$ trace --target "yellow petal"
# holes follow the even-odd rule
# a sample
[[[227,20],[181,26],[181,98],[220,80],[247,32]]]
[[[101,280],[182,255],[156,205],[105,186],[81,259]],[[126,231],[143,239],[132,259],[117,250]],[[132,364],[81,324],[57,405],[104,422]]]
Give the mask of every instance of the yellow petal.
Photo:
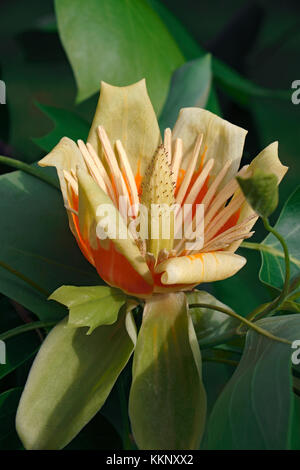
[[[258,169],[266,173],[271,173],[275,174],[278,179],[278,184],[280,183],[289,168],[285,166],[280,162],[278,155],[278,142],[274,142],[262,150],[259,154],[250,164],[248,170],[250,172],[254,170]],[[238,219],[237,223],[241,223],[241,222],[255,213],[248,203],[246,201],[242,207],[239,219]],[[240,245],[242,241],[236,241],[229,246],[225,251],[235,252]],[[253,218],[245,228],[245,231],[250,231],[253,226],[257,220],[257,218]],[[241,192],[240,188],[236,193],[234,197],[236,197]]]
[[[86,166],[82,155],[74,141],[64,136],[52,150],[51,152],[38,162],[40,166],[44,167],[48,166],[52,166],[56,168],[64,201],[65,207],[69,207],[70,203],[68,197],[67,184],[64,175],[64,171],[70,172],[72,168],[75,171],[77,167],[86,170]],[[69,225],[72,232],[80,245],[80,241],[78,237],[71,212],[67,210]]]
[[[142,174],[147,166],[161,140],[157,119],[149,97],[147,92],[145,80],[144,79],[132,85],[123,87],[118,87],[110,85],[104,82],[101,83],[101,92],[96,111],[89,135],[88,140],[101,156],[101,151],[99,139],[97,133],[97,127],[100,125],[104,127],[113,147],[117,140],[121,140],[135,174],[140,164],[140,170]]]
[[[76,170],[77,167],[81,168],[86,170],[86,166],[84,160],[80,151],[75,142],[67,137],[63,137],[59,142],[52,150],[52,151],[37,163],[43,167],[52,166],[56,168],[65,204],[68,204],[67,187],[63,171],[68,171],[69,173],[71,169]]]
[[[239,167],[243,151],[244,143],[247,131],[229,122],[206,110],[198,108],[183,108],[180,112],[173,131],[173,139],[180,138],[183,140],[183,153],[182,168],[186,168],[188,160],[196,141],[198,135],[203,133],[203,138],[199,155],[203,155],[206,148],[205,162],[214,157],[215,161],[214,167],[210,174],[214,176],[218,174],[228,160],[233,161],[222,184],[226,183],[230,179],[234,176]]]
[[[198,284],[204,282],[211,282],[225,279],[232,276],[242,268],[246,264],[246,259],[238,255],[225,252],[212,252],[210,253],[201,253],[199,254],[174,258],[170,258],[158,265],[155,271],[158,273],[163,273],[161,277],[161,282],[166,285],[175,284]]]
[[[126,258],[136,273],[140,275],[149,286],[153,284],[152,277],[144,258],[142,256],[134,240],[128,231],[127,227],[122,218],[110,199],[102,190],[88,173],[82,170],[77,171],[79,191],[79,222],[81,234],[84,240],[88,240],[90,246],[94,253],[94,258],[98,248],[106,249],[111,241],[119,254]],[[110,231],[108,231],[109,239],[100,240],[97,236],[96,229],[98,224],[103,225],[103,215],[97,214],[97,209],[105,204],[109,210],[109,214],[117,223],[117,231],[115,235]],[[115,270],[112,263],[105,267],[109,272]],[[101,261],[101,256],[99,260],[95,259],[96,267]],[[124,239],[119,237],[120,231],[124,235]],[[116,272],[113,275],[117,276],[122,273]],[[119,265],[118,270],[123,268]]]

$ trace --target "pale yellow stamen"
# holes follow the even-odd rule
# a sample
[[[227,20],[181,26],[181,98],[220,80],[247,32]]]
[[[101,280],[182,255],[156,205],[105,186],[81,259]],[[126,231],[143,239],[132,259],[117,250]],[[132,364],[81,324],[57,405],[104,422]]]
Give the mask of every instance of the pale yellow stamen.
[[[253,232],[245,232],[241,233],[237,236],[235,235],[231,235],[231,236],[221,240],[217,241],[213,240],[206,246],[200,251],[204,252],[208,252],[220,250],[229,247],[231,243],[249,238],[254,234],[254,230]]]
[[[205,165],[203,169],[191,189],[191,190],[185,200],[184,205],[190,204],[191,206],[195,203],[195,201],[205,182],[214,164],[214,159],[210,159]],[[182,209],[177,213],[176,222],[176,227],[175,225],[176,233],[177,240],[181,231],[182,221],[183,217],[183,213]],[[186,207],[184,215],[184,224],[187,219],[191,216],[192,207],[188,211],[187,208],[189,206],[184,206]],[[186,237],[189,238],[192,234],[192,225],[188,228]],[[182,243],[180,243],[178,247],[180,249]]]
[[[170,128],[166,128],[164,132],[164,147],[166,151],[167,156],[169,165],[171,164],[172,158],[171,142],[172,140],[172,133]]]
[[[126,185],[125,183],[115,155],[107,135],[103,127],[99,125],[98,130],[99,137],[104,151],[107,162],[110,168],[111,173],[113,176],[115,183],[117,192],[119,197],[122,196],[127,197],[128,203],[129,205],[129,196]],[[124,212],[123,216],[125,216],[125,206],[123,209]],[[127,214],[127,208],[126,211]],[[121,211],[122,213],[122,208]]]
[[[209,204],[215,195],[218,187],[221,183],[227,172],[232,162],[228,160],[225,164],[221,171],[220,171],[210,187],[201,202],[204,206],[205,210],[207,210]],[[191,191],[192,191],[197,195],[202,188],[204,183],[212,168],[210,160],[205,166],[200,174]],[[180,240],[177,238],[178,241],[175,244],[178,253],[182,253],[184,250],[184,245],[188,238],[190,240],[192,235],[193,225],[188,228],[187,234],[185,239]],[[176,231],[177,237],[181,226],[179,225],[180,221],[180,211],[176,220]],[[197,221],[196,232],[199,232],[203,222],[203,217]],[[194,202],[195,199],[188,196],[185,202],[191,200]],[[199,242],[195,242],[195,247]],[[193,189],[196,184],[195,190]],[[182,217],[182,211],[181,214]],[[193,221],[194,224],[194,218]]]
[[[205,165],[192,187],[188,195],[185,200],[185,204],[194,204],[195,201],[205,182],[210,172],[214,165],[214,159],[210,159]]]
[[[177,195],[176,199],[176,203],[181,204],[182,204],[185,195],[188,188],[196,166],[198,159],[201,146],[203,137],[203,134],[199,134],[196,140],[196,141],[190,160],[189,164],[182,182]]]
[[[238,190],[239,186],[235,178],[233,178],[225,185],[212,202],[210,206],[208,206],[208,211],[206,205],[205,210],[205,221],[206,227],[216,214],[221,207],[225,204],[234,193]],[[249,167],[245,166],[236,175],[244,175],[248,168]]]
[[[66,180],[70,185],[75,194],[78,196],[78,184],[76,180],[68,171],[64,170],[63,169],[63,173]]]
[[[215,195],[218,188],[225,176],[228,170],[232,163],[232,161],[230,160],[226,162],[224,166],[218,174],[215,179],[212,183],[204,197],[202,201],[202,203],[208,207],[208,206],[212,200]]]
[[[205,244],[204,245],[203,249],[205,249],[210,242],[218,241],[228,236],[233,234],[236,236],[240,235],[240,233],[244,232],[249,222],[255,218],[256,218],[256,214],[252,215],[253,216],[248,217],[242,222],[230,228],[218,235],[209,239],[210,240],[207,239]]]
[[[70,205],[65,204],[64,206],[68,211],[73,213],[74,214],[78,216],[78,211],[77,211],[69,206]]]
[[[175,142],[173,155],[171,167],[173,175],[173,180],[176,184],[177,181],[179,170],[181,164],[183,152],[183,143],[182,139],[178,138],[177,138]]]
[[[128,185],[130,189],[132,200],[132,204],[134,204],[138,205],[139,203],[139,198],[135,180],[129,161],[125,150],[120,140],[116,140],[116,148],[123,168],[127,179]],[[137,212],[137,209],[135,209],[135,216]]]
[[[205,235],[205,240],[207,241],[211,239],[225,224],[230,217],[238,210],[243,203],[245,199],[242,193],[237,196],[233,198],[227,206],[206,226]]]
[[[89,152],[93,160],[99,171],[102,178],[103,179],[107,189],[107,191],[111,199],[116,203],[115,195],[112,184],[108,175],[100,159],[92,145],[88,142],[86,145]]]
[[[101,189],[107,194],[107,191],[106,186],[102,177],[98,169],[85,144],[82,140],[78,140],[77,143],[80,150],[84,158],[86,164],[91,174]]]

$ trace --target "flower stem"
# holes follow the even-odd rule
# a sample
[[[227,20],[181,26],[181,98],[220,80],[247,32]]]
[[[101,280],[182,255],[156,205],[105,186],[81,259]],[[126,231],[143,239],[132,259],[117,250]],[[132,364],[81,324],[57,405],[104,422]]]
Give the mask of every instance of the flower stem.
[[[281,244],[281,245],[283,249],[285,261],[285,279],[283,288],[280,297],[279,304],[280,306],[282,302],[288,294],[289,293],[290,271],[290,261],[288,248],[286,243],[284,239],[279,232],[278,232],[272,227],[271,227],[267,218],[262,218],[263,222],[266,229],[267,230],[275,236]]]
[[[35,322],[27,323],[23,325],[17,327],[0,334],[0,340],[6,340],[10,338],[29,331],[41,328],[47,328],[53,326],[58,323],[56,322],[58,321],[37,321]]]
[[[237,319],[242,323],[243,323],[258,333],[272,340],[273,340],[287,344],[291,345],[291,342],[283,338],[279,338],[279,337],[273,335],[266,330],[260,327],[254,323],[241,316],[234,312],[228,309],[214,305],[212,305],[204,303],[194,303],[189,305],[189,308],[206,308],[219,311]]]
[[[32,280],[21,273],[7,264],[2,261],[0,261],[0,267],[4,268],[5,269],[20,279],[25,282],[31,287],[32,287],[38,291],[44,296],[49,297],[50,293],[36,283]]]
[[[278,310],[287,297],[289,293],[290,277],[290,260],[288,248],[286,243],[283,237],[274,228],[270,226],[268,218],[263,217],[262,220],[267,231],[273,234],[281,244],[283,250],[285,263],[285,279],[283,287],[280,295],[271,302],[265,305],[265,308],[262,309],[259,307],[250,313],[247,318],[251,320],[254,318],[259,319],[265,316]]]
[[[57,189],[60,189],[58,183],[52,178],[45,174],[37,168],[34,167],[21,161],[11,158],[3,156],[0,156],[0,163],[2,163],[6,165],[25,172],[45,182],[53,187]]]

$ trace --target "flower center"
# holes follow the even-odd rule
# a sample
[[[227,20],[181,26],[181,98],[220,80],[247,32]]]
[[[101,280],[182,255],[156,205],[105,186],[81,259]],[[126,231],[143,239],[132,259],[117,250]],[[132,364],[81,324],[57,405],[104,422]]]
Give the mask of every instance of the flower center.
[[[141,204],[147,209],[148,219],[148,238],[146,241],[147,252],[152,254],[156,261],[161,250],[171,251],[173,247],[175,215],[175,199],[174,195],[175,189],[175,185],[173,181],[171,169],[168,160],[168,156],[162,144],[157,150],[150,163],[145,173],[142,183],[142,187]]]

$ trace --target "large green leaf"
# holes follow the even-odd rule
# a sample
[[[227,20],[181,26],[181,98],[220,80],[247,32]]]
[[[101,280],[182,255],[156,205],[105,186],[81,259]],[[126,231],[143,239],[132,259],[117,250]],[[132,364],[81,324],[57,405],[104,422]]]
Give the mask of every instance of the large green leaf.
[[[7,107],[9,111],[10,124],[9,141],[14,150],[15,155],[28,162],[32,162],[39,158],[41,153],[39,146],[32,139],[32,137],[41,136],[50,130],[49,120],[34,103],[43,99],[43,103],[48,103],[52,106],[67,107],[72,105],[76,91],[75,85],[69,65],[66,60],[62,61],[45,60],[26,61],[24,57],[24,53],[18,46],[18,44],[14,44],[12,61],[12,50],[8,47],[6,52],[7,58],[1,54],[1,65],[3,68],[3,73],[2,78],[7,85]],[[6,50],[5,45],[2,50]]]
[[[41,147],[44,151],[50,152],[60,140],[62,137],[66,136],[75,141],[79,139],[85,140],[86,142],[89,130],[89,125],[85,120],[76,114],[70,111],[40,104],[39,102],[37,105],[54,123],[54,128],[50,133],[42,137],[34,138],[33,141]]]
[[[183,57],[178,47],[159,17],[148,5],[145,0],[132,0],[125,2],[121,0],[73,0],[70,4],[69,0],[56,0],[55,4],[60,36],[72,66],[78,86],[78,100],[82,101],[98,91],[101,79],[113,85],[124,86],[146,77],[149,94],[158,113],[165,100],[171,76],[174,70],[183,63]]]
[[[0,379],[4,377],[33,356],[37,350],[40,344],[39,338],[36,332],[27,332],[27,333],[19,336],[10,338],[5,341],[6,359],[5,364],[0,364]],[[1,297],[0,302],[0,334],[6,331],[21,325],[22,323],[14,308],[5,297]]]
[[[216,84],[220,87],[236,102],[243,106],[250,106],[252,97],[268,97],[280,99],[290,100],[290,92],[285,90],[278,90],[266,89],[247,79],[219,59],[212,57],[212,64],[213,74]],[[147,0],[159,15],[162,19],[177,42],[185,57],[189,60],[197,58],[204,55],[208,52],[199,45],[181,23],[162,3],[157,0]]]
[[[77,286],[63,286],[52,293],[49,299],[55,300],[69,308],[69,318],[68,325],[74,327],[89,327],[87,334],[91,334],[93,330],[102,325],[109,325],[113,323],[117,320],[119,311],[121,307],[126,301],[126,295],[119,289],[103,286],[75,287]]]
[[[212,67],[214,76],[218,85],[235,101],[241,105],[247,107],[251,106],[251,101],[254,97],[278,99],[288,101],[290,98],[290,92],[286,90],[275,90],[262,87],[247,79],[223,62],[216,58],[213,58]]]
[[[173,127],[175,123],[181,108],[199,106],[197,107],[205,108],[210,91],[211,81],[211,57],[208,53],[207,55],[198,59],[188,62],[175,71],[173,75],[168,96],[159,121],[161,129],[162,130],[168,127]]]
[[[22,388],[15,388],[9,390],[5,392],[0,395],[0,450],[15,450],[22,449],[22,445],[19,439],[15,430],[15,415],[18,403],[21,394]]]
[[[54,328],[48,336],[34,362],[19,405],[16,422],[19,435],[26,449],[60,449],[67,445],[90,420],[102,406],[111,390],[119,374],[127,362],[133,350],[136,339],[136,332],[134,323],[131,313],[122,309],[119,316],[119,320],[113,325],[98,327],[90,336],[86,335],[86,328],[69,328],[65,319]]]
[[[291,355],[292,351],[289,345],[273,341],[250,330],[247,335],[244,353],[241,362],[216,403],[208,424],[208,448],[213,449],[284,449],[288,447],[289,435],[289,428],[293,406],[292,381],[290,366]],[[300,317],[293,315],[282,317],[267,318],[256,322],[262,327],[277,336],[283,337],[292,341],[300,337]]]
[[[201,359],[200,352],[193,326],[187,310],[186,298],[183,293],[176,293],[162,296],[157,296],[146,302],[142,324],[139,334],[133,362],[133,378],[129,402],[129,410],[133,433],[137,444],[140,449],[198,449],[203,431],[206,412],[206,397],[202,382]]]
[[[6,360],[5,364],[0,364],[0,379],[1,379],[20,366],[34,356],[38,349],[39,344],[38,337],[36,333],[29,332],[25,334],[15,338],[11,338],[5,341],[6,353]]]
[[[46,302],[47,295],[63,284],[80,285],[87,285],[100,284],[101,280],[92,266],[88,264],[77,245],[74,238],[69,229],[61,194],[58,190],[30,175],[20,172],[15,172],[0,176],[0,205],[1,219],[0,242],[0,261],[6,263],[39,285],[45,293],[40,292],[3,268],[0,268],[0,292],[15,300],[38,315],[41,320],[61,318],[66,312],[64,308],[53,302]]]
[[[190,312],[198,342],[201,348],[203,347],[207,347],[222,343],[234,335],[239,322],[235,319],[222,312],[212,309],[204,308],[200,308],[191,308]],[[189,305],[198,303],[207,304],[223,308],[231,309],[206,291],[199,290],[195,290],[186,294]]]
[[[299,276],[300,272],[300,246],[299,242],[300,232],[300,185],[287,201],[283,208],[275,227],[278,232],[283,236],[287,244],[289,250],[291,265],[291,277]],[[270,233],[262,243],[262,247],[267,247],[268,251],[262,251],[262,264],[260,272],[260,279],[265,283],[276,288],[282,288],[285,277],[285,267],[283,250],[279,241]]]
[[[195,59],[204,54],[205,52],[185,28],[182,24],[166,7],[160,0],[147,0],[147,2],[157,13],[161,18],[164,23],[176,41],[184,55],[187,60]]]

